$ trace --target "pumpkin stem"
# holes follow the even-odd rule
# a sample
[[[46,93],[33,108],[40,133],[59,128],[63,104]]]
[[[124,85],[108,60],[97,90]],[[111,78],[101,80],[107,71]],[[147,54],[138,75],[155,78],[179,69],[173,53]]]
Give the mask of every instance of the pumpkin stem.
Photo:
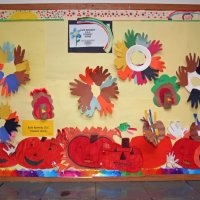
[[[122,147],[125,148],[129,148],[129,138],[122,138]]]
[[[93,143],[98,140],[98,135],[94,134],[96,135],[91,135],[90,139],[90,143]]]
[[[41,142],[43,142],[48,138],[46,137],[42,137],[41,140]]]

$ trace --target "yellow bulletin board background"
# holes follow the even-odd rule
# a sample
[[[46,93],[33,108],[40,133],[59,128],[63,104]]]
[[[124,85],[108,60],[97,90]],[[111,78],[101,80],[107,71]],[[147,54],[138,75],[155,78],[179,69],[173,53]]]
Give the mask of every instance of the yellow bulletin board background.
[[[78,109],[77,97],[70,95],[69,83],[79,76],[79,74],[84,74],[86,66],[89,66],[93,68],[97,66],[102,66],[108,69],[113,77],[117,77],[116,69],[114,65],[115,53],[104,53],[100,54],[96,53],[68,53],[68,21],[46,21],[44,22],[37,21],[33,22],[10,22],[0,23],[0,45],[7,41],[16,45],[20,44],[26,51],[25,58],[29,61],[31,70],[30,75],[31,81],[25,85],[20,87],[18,92],[10,97],[0,97],[0,101],[4,103],[8,102],[12,110],[18,113],[20,120],[33,120],[30,91],[39,88],[46,88],[53,99],[54,113],[54,137],[56,134],[56,130],[66,127],[77,127],[81,129],[88,127],[103,127],[114,128],[124,121],[139,129],[135,135],[142,135],[142,124],[140,120],[144,114],[144,109],[151,109],[157,112],[157,118],[163,121],[166,128],[171,121],[181,121],[182,126],[189,128],[190,124],[194,121],[193,113],[200,113],[200,109],[192,109],[190,105],[187,101],[189,94],[185,88],[181,88],[178,93],[181,97],[180,103],[169,110],[165,110],[161,107],[156,107],[153,102],[153,94],[150,90],[154,84],[152,81],[142,86],[135,84],[131,81],[127,81],[117,80],[120,94],[118,100],[114,100],[115,105],[112,115],[100,116],[96,110],[92,118],[82,115]],[[200,50],[199,40],[200,30],[199,22],[183,22],[139,21],[113,21],[114,42],[124,40],[124,35],[127,30],[132,29],[139,33],[145,32],[151,40],[160,40],[163,45],[163,50],[159,54],[165,63],[166,68],[162,74],[167,74],[170,76],[174,76],[178,67],[185,64],[185,56],[191,53],[199,54]],[[5,72],[15,71],[14,65],[7,65]],[[21,140],[22,136],[19,130],[17,141]],[[129,133],[123,137],[130,137]],[[199,85],[199,81],[194,84]]]

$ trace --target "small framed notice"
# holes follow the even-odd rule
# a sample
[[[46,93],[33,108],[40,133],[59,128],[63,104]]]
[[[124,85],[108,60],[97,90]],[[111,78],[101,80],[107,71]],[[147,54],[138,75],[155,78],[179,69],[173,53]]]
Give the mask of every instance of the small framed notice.
[[[112,22],[110,21],[102,21],[94,19],[89,18],[89,21],[88,19],[86,20],[68,21],[68,52],[91,53],[112,53],[113,34],[112,33]]]

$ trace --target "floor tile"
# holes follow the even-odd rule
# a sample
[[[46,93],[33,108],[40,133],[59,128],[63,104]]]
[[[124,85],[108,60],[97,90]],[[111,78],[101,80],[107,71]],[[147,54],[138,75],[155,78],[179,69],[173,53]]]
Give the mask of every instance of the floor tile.
[[[118,200],[150,200],[150,199],[148,195],[144,189],[142,183],[138,182],[106,182],[104,183],[96,183],[96,199],[99,200],[109,200],[113,199]]]

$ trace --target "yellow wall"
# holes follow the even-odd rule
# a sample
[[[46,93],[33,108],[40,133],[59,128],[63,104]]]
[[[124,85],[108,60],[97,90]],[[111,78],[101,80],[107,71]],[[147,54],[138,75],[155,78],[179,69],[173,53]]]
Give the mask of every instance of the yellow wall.
[[[154,84],[152,82],[142,86],[138,86],[131,82],[118,80],[119,92],[120,90],[119,99],[114,101],[115,107],[112,115],[102,116],[101,118],[97,110],[92,118],[81,115],[78,109],[77,97],[71,95],[69,89],[69,82],[78,77],[80,73],[84,73],[87,66],[93,67],[102,66],[109,69],[113,77],[117,76],[114,62],[115,54],[67,53],[68,37],[67,21],[61,21],[57,22],[16,22],[0,23],[0,45],[7,40],[15,45],[19,44],[26,49],[26,53],[25,57],[30,63],[31,71],[30,75],[31,81],[26,85],[20,87],[18,93],[9,97],[0,97],[0,102],[9,102],[13,111],[17,111],[21,120],[33,120],[31,103],[32,99],[29,93],[34,89],[45,87],[49,92],[53,99],[54,111],[55,115],[54,120],[54,128],[56,134],[56,129],[66,127],[77,127],[81,128],[95,126],[114,128],[123,122],[127,122],[138,128],[138,134],[141,134],[142,124],[139,119],[144,115],[144,109],[151,109],[157,112],[157,118],[163,121],[166,127],[170,121],[175,121],[180,120],[184,126],[188,127],[194,120],[192,114],[197,111],[200,115],[200,108],[192,110],[190,104],[186,102],[189,95],[185,88],[181,88],[179,92],[181,96],[180,104],[167,111],[162,108],[156,107],[153,103],[153,94],[150,90]],[[124,39],[124,33],[129,29],[133,29],[138,33],[146,32],[151,40],[160,40],[163,45],[163,50],[160,54],[165,63],[167,68],[164,73],[171,76],[174,75],[178,67],[185,64],[185,55],[196,52],[200,56],[200,47],[199,43],[200,27],[198,22],[170,22],[114,21],[113,26],[114,37],[115,41],[120,41]]]

